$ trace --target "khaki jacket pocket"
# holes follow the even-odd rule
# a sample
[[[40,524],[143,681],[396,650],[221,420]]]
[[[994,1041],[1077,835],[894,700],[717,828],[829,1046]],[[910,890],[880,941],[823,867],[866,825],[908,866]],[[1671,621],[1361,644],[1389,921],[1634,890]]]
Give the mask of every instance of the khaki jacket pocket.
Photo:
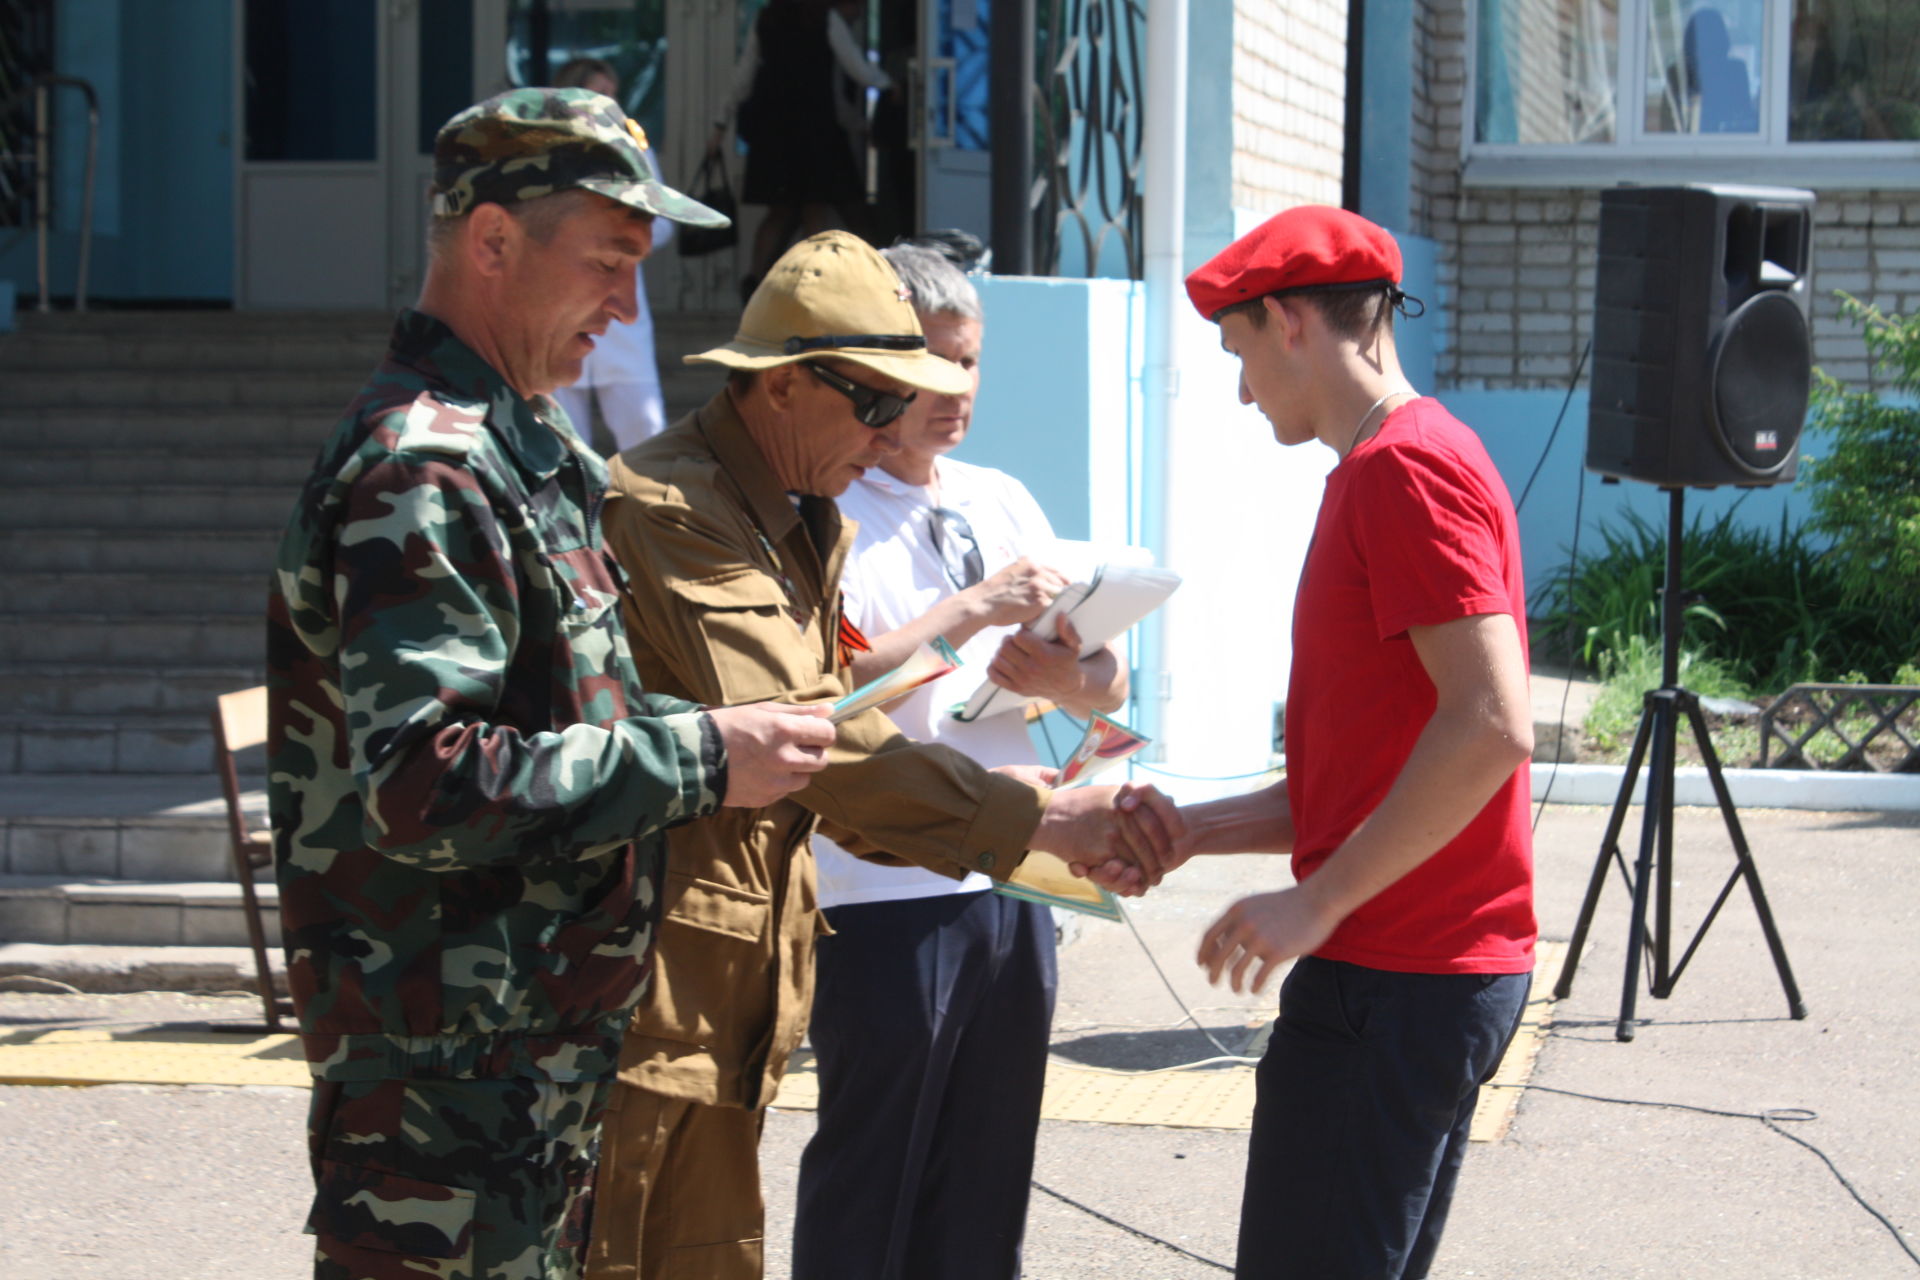
[[[772,957],[771,898],[766,894],[669,874],[653,983],[635,1027],[647,1036],[703,1047],[723,1066],[737,1065],[746,1047],[759,1037],[770,1014],[768,967]]]

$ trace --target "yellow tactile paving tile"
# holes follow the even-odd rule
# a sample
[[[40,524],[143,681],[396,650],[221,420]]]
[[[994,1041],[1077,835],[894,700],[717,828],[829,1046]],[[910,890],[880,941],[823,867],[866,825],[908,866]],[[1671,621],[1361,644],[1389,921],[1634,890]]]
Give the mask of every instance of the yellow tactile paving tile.
[[[1153,1074],[1125,1074],[1102,1071],[1056,1060],[1049,1061],[1042,1111],[1042,1119],[1114,1124],[1135,1124],[1201,1128],[1244,1129],[1250,1125],[1253,1102],[1253,1072],[1251,1067],[1220,1067]],[[818,1079],[810,1053],[796,1054],[773,1105],[788,1110],[815,1110],[818,1105]]]
[[[136,1029],[17,1029],[0,1033],[0,1083],[78,1085],[115,1083],[307,1086],[311,1081],[295,1036],[165,1027]],[[1216,1066],[1184,1071],[1131,1074],[1107,1072],[1055,1059],[1049,1063],[1042,1115],[1048,1120],[1242,1130],[1250,1126],[1254,1100],[1254,1069],[1250,1066]],[[1497,1141],[1504,1137],[1552,1017],[1550,990],[1565,952],[1564,943],[1541,943],[1526,1019],[1490,1087],[1482,1091],[1471,1134],[1473,1141]],[[791,1066],[773,1105],[790,1110],[814,1110],[818,1104],[818,1078],[809,1053],[802,1051]]]
[[[1496,1142],[1504,1139],[1553,1017],[1552,987],[1558,976],[1567,948],[1567,943],[1542,941],[1536,945],[1536,963],[1523,1022],[1490,1084],[1480,1091],[1470,1135],[1471,1141]]]
[[[1111,1074],[1054,1059],[1049,1063],[1042,1118],[1053,1120],[1201,1128],[1244,1129],[1250,1126],[1254,1101],[1254,1069],[1249,1066],[1224,1066],[1151,1074]],[[1550,991],[1566,949],[1563,942],[1541,942],[1537,948],[1536,967],[1524,1022],[1490,1086],[1482,1090],[1470,1135],[1472,1142],[1500,1141],[1505,1135],[1551,1019]],[[796,1055],[774,1105],[795,1110],[812,1110],[818,1106],[818,1083],[809,1054]]]
[[[104,1028],[48,1030],[20,1029],[0,1033],[0,1083],[80,1085],[115,1083],[307,1086],[312,1081],[296,1036],[172,1027],[131,1030]]]

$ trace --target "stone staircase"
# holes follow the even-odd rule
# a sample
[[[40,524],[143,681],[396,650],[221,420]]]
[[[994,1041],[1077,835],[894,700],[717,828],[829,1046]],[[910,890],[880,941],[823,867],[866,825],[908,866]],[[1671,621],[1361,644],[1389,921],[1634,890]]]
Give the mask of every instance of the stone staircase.
[[[0,974],[53,967],[63,947],[226,948],[240,977],[251,979],[240,899],[228,856],[224,804],[213,772],[209,716],[217,695],[262,682],[264,596],[277,537],[320,441],[382,351],[392,318],[384,313],[102,312],[21,316],[18,330],[0,336]],[[669,419],[701,403],[720,383],[715,371],[682,367],[677,357],[727,339],[732,316],[656,317]],[[245,801],[264,826],[263,760],[240,757]],[[270,874],[258,885],[270,907],[275,901]]]

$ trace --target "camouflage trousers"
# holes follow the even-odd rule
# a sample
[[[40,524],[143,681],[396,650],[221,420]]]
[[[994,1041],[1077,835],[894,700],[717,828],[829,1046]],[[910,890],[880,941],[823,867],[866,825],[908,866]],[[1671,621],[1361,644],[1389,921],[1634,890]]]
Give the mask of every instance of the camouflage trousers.
[[[396,1079],[364,1082],[316,1081],[308,1130],[317,1192],[308,1228],[317,1236],[315,1280],[578,1280],[588,1238],[599,1133],[610,1082],[560,1083],[529,1079]]]

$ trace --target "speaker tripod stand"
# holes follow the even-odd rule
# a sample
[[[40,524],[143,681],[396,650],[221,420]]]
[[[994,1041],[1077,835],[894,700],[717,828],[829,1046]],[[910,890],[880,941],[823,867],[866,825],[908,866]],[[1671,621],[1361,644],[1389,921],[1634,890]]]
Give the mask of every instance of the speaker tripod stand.
[[[1638,856],[1633,873],[1626,875],[1633,893],[1622,1000],[1616,1031],[1618,1041],[1632,1041],[1642,951],[1650,952],[1650,989],[1656,999],[1668,997],[1736,885],[1745,880],[1794,1020],[1807,1014],[1695,694],[1679,685],[1678,674],[1684,599],[1681,583],[1684,490],[1669,489],[1669,522],[1662,602],[1662,687],[1647,693],[1630,755],[1554,994],[1556,999],[1567,998],[1611,862],[1626,871],[1618,843],[1643,763],[1649,765]],[[1691,727],[1736,854],[1736,866],[1678,961],[1671,964],[1675,761],[1677,732],[1682,715]],[[1655,919],[1650,930],[1646,916],[1651,900]]]

